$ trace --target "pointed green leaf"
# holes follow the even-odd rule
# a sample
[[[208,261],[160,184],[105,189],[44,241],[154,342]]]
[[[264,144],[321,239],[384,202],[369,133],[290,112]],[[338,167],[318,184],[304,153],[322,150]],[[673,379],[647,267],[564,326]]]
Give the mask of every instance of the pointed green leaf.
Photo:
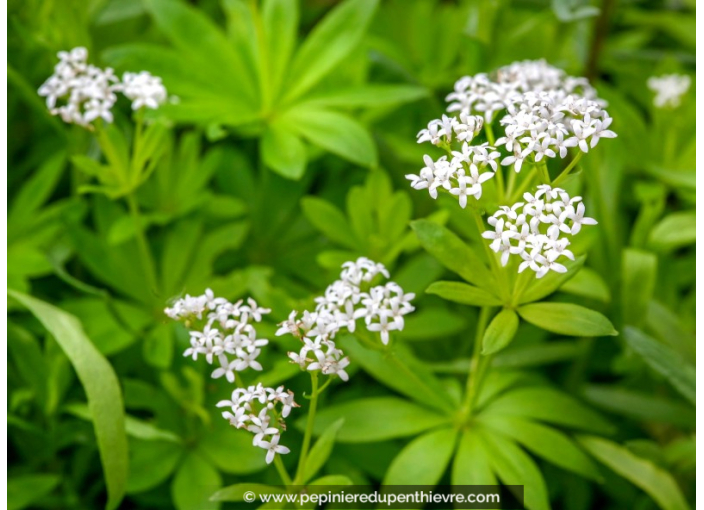
[[[302,198],[301,203],[302,210],[306,217],[314,226],[331,240],[353,250],[358,248],[358,244],[355,236],[346,218],[340,210],[325,200],[315,197],[310,196]]]
[[[565,434],[553,428],[535,422],[514,417],[496,416],[479,418],[480,422],[489,430],[502,433],[519,443],[533,453],[556,465],[598,482],[604,481],[596,464],[578,447],[572,439]]]
[[[345,419],[344,424],[338,432],[337,441],[344,443],[356,443],[375,442],[393,438],[410,436],[449,423],[449,418],[436,413],[430,409],[393,397],[375,397],[356,400],[328,407],[319,412],[315,422],[314,433],[320,434],[341,417]],[[301,428],[305,426],[304,421],[300,421],[296,424]]]
[[[96,437],[108,493],[107,509],[113,509],[118,506],[124,494],[127,481],[128,467],[128,448],[125,427],[124,409],[121,390],[113,368],[86,336],[78,319],[53,306],[29,296],[9,289],[7,294],[26,306],[30,311],[54,337],[71,362],[85,391],[93,420]]]
[[[54,490],[61,480],[59,476],[48,474],[32,474],[28,475],[11,476],[7,480],[7,504],[6,508],[9,510],[20,510],[29,506],[36,501],[40,500]]]
[[[671,250],[690,245],[696,242],[696,212],[681,212],[673,213],[665,217],[654,227],[650,234],[649,241],[650,245],[656,248],[666,250]]]
[[[665,377],[672,385],[676,389],[692,403],[696,405],[696,375],[694,367],[682,359],[680,355],[669,347],[657,341],[633,327],[627,326],[624,332],[624,337],[628,345],[641,356],[650,367]]]
[[[648,460],[639,457],[626,448],[611,441],[602,438],[591,436],[581,436],[577,438],[584,448],[597,458],[602,463],[650,495],[663,510],[689,510],[688,504],[676,482],[671,475]]]
[[[567,269],[566,273],[560,273],[552,271],[542,278],[535,278],[523,293],[518,298],[518,304],[529,303],[543,299],[556,291],[578,273],[586,260],[586,256],[580,256],[574,261],[566,261],[564,264]]]
[[[323,433],[311,449],[306,459],[304,474],[302,480],[304,484],[310,480],[326,462],[332,451],[338,431],[342,426],[344,422],[343,417],[332,424]]]
[[[350,89],[336,90],[316,95],[305,100],[306,105],[347,108],[384,106],[414,101],[428,96],[429,91],[425,88],[413,85],[379,84],[370,84]]]
[[[177,471],[171,485],[171,494],[173,503],[177,510],[216,510],[221,506],[217,503],[209,501],[210,496],[221,488],[222,480],[218,471],[201,456],[194,452],[190,452],[184,459]]]
[[[453,463],[451,481],[453,485],[497,485],[496,477],[491,467],[489,456],[476,426],[467,430],[462,434],[456,454]]]
[[[305,146],[299,137],[289,131],[285,127],[275,124],[271,124],[265,132],[261,140],[260,149],[260,156],[266,165],[284,177],[295,180],[300,179],[305,170],[307,159],[307,154]]]
[[[454,450],[457,433],[452,427],[429,432],[413,440],[396,456],[386,472],[382,485],[423,485],[434,486],[439,482],[449,463]]]
[[[344,60],[344,59],[359,43],[366,30],[379,0],[347,0],[335,8],[315,27],[296,53],[292,64],[289,88],[286,100],[291,101],[305,93]]]
[[[484,263],[469,246],[447,228],[426,219],[414,221],[411,225],[423,247],[441,263],[447,268],[461,276],[466,281],[491,292],[496,288],[495,280]]]
[[[523,305],[517,309],[518,314],[526,321],[550,332],[567,335],[585,337],[614,336],[618,334],[609,320],[604,315],[592,310],[578,305],[567,303],[542,302]]]
[[[550,508],[545,481],[537,465],[525,452],[512,441],[503,436],[482,428],[480,433],[489,456],[489,460],[493,469],[504,484],[509,485],[522,485],[524,489],[524,504],[530,510],[549,510]]]
[[[482,354],[487,355],[495,353],[506,347],[513,339],[518,328],[519,322],[518,315],[512,310],[508,309],[504,309],[496,315],[489,324],[485,332],[482,342]]]
[[[266,43],[267,56],[269,61],[271,86],[274,98],[278,98],[286,71],[291,60],[291,56],[295,48],[299,16],[298,0],[264,0],[262,7],[262,18]]]
[[[375,144],[368,130],[358,122],[347,115],[322,108],[297,107],[283,115],[282,120],[300,135],[310,143],[350,161],[364,167],[373,167],[377,165],[377,152]]]
[[[623,253],[622,276],[622,314],[624,323],[633,326],[640,327],[645,321],[649,304],[652,298],[656,283],[657,269],[657,257],[653,254],[632,248],[626,248]]]
[[[482,416],[508,415],[543,421],[576,429],[605,434],[613,433],[613,426],[600,415],[565,393],[548,387],[526,387],[516,389],[500,396],[482,411]]]
[[[501,302],[497,297],[483,289],[462,282],[442,281],[432,283],[426,290],[426,293],[438,295],[444,299],[458,303],[481,307],[482,306],[501,306]]]

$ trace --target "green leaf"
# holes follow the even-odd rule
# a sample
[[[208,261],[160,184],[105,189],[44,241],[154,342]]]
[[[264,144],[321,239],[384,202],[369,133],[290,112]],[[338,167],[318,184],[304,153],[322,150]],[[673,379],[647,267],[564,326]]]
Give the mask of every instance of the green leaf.
[[[496,315],[489,324],[485,332],[482,342],[482,354],[487,355],[495,353],[506,347],[513,339],[518,328],[519,322],[518,315],[512,310],[508,309],[504,309]]]
[[[696,242],[696,213],[687,211],[673,213],[665,217],[653,227],[649,237],[649,242],[654,248],[665,250],[671,250],[687,246]]]
[[[560,273],[552,271],[542,278],[534,278],[532,282],[525,291],[518,298],[518,304],[522,304],[529,303],[543,299],[556,291],[577,274],[583,266],[587,256],[581,256],[572,261],[566,260],[564,264],[568,271],[564,273]]]
[[[467,320],[461,315],[451,311],[443,307],[425,307],[405,317],[405,325],[404,330],[394,334],[399,338],[405,341],[412,341],[435,340],[462,332],[467,324]],[[408,290],[407,286],[403,286],[404,290]]]
[[[44,162],[23,185],[21,189],[12,200],[8,212],[8,224],[13,224],[15,228],[23,225],[27,225],[31,218],[48,199],[55,188],[66,166],[66,154],[61,151],[44,158]]]
[[[27,507],[51,493],[61,480],[59,476],[47,474],[32,474],[28,475],[12,476],[7,479],[7,510],[20,510]]]
[[[452,468],[451,481],[453,485],[497,485],[496,477],[492,471],[488,453],[484,446],[484,443],[476,427],[472,427],[462,434]]]
[[[228,486],[221,489],[214,493],[210,498],[211,501],[220,501],[237,502],[244,501],[244,497],[245,493],[252,492],[256,494],[283,494],[284,492],[281,488],[262,484],[252,483],[241,483]]]
[[[317,106],[349,108],[385,106],[414,101],[428,96],[430,92],[426,88],[413,85],[379,84],[370,84],[348,89],[335,90],[313,96],[306,100],[304,104]]]
[[[632,248],[628,248],[623,251],[622,276],[622,316],[625,324],[640,327],[645,321],[649,304],[652,298],[656,283],[657,259],[655,255]]]
[[[597,272],[590,268],[586,267],[582,267],[572,278],[567,281],[560,287],[560,291],[574,295],[600,301],[608,304],[611,300],[611,294],[608,286]]]
[[[338,432],[337,441],[345,443],[356,443],[375,442],[394,438],[410,436],[449,423],[449,418],[438,414],[427,408],[393,397],[375,397],[356,400],[328,407],[319,412],[314,425],[314,433],[320,434],[341,417],[345,419],[344,424]],[[300,420],[297,424],[301,428],[306,425]]]
[[[217,419],[211,426],[202,431],[198,444],[198,452],[211,463],[221,471],[229,474],[244,475],[260,471],[266,467],[265,456],[261,450],[252,447],[252,435],[244,430],[233,429],[225,420]]]
[[[349,116],[333,111],[320,108],[305,107],[297,107],[283,114],[281,119],[290,129],[295,131],[310,143],[366,168],[377,166],[377,151],[373,140],[367,129]]]
[[[609,320],[600,313],[578,305],[567,303],[542,302],[524,305],[517,309],[518,314],[526,321],[550,332],[567,335],[585,337],[614,336],[618,334]]]
[[[125,428],[128,435],[135,438],[143,440],[158,440],[179,443],[181,440],[177,435],[171,432],[160,429],[152,424],[128,415],[125,415]],[[71,404],[64,407],[64,410],[84,420],[93,421],[90,411],[87,406],[80,404]]]
[[[338,489],[333,489],[334,492],[339,492],[343,487],[353,485],[352,481],[349,477],[342,475],[328,475],[312,481],[308,485],[308,491],[311,493],[320,493],[327,492],[329,487],[335,487]]]
[[[680,355],[669,347],[655,340],[634,327],[627,326],[624,332],[624,337],[628,345],[641,356],[646,363],[654,370],[666,378],[672,386],[693,404],[696,404],[696,375],[694,367],[682,359]]]
[[[305,93],[342,62],[359,43],[366,30],[378,3],[378,0],[346,0],[332,11],[319,23],[315,27],[296,53],[291,66],[291,76],[285,101],[290,102]]]
[[[595,436],[579,436],[578,440],[594,457],[620,475],[650,495],[663,510],[689,510],[688,505],[676,482],[671,475],[654,464],[650,461],[637,456],[628,449],[613,442]]]
[[[72,364],[85,391],[93,420],[96,437],[108,493],[107,509],[112,509],[118,506],[124,494],[128,475],[128,448],[125,430],[125,420],[122,396],[118,380],[111,365],[98,351],[86,336],[78,319],[53,306],[27,295],[8,289],[8,295],[20,302],[31,312],[54,337]]]
[[[507,436],[521,444],[535,454],[556,465],[595,481],[602,483],[603,479],[595,463],[579,448],[575,445],[574,441],[565,434],[553,428],[535,422],[514,417],[496,417],[480,417],[479,421],[493,432],[498,432]]]
[[[162,483],[173,473],[184,453],[183,446],[172,442],[156,441],[134,441],[130,441],[130,470],[127,488],[129,494],[147,491]]]
[[[299,13],[298,0],[264,0],[262,7],[262,19],[264,31],[267,56],[269,63],[269,76],[274,99],[278,99],[286,72],[295,46],[298,27]]]
[[[184,459],[178,469],[171,485],[172,501],[177,510],[214,510],[220,507],[218,503],[210,501],[210,496],[220,488],[222,480],[218,471],[201,456],[194,452],[190,452]]]
[[[193,62],[198,62],[199,72],[205,73],[223,83],[227,83],[233,95],[241,94],[251,100],[256,100],[255,78],[246,64],[242,48],[235,48],[218,27],[201,11],[179,0],[147,0],[146,4],[160,30],[166,35],[182,55]]]
[[[550,506],[544,479],[534,460],[512,441],[499,434],[495,434],[483,428],[479,432],[484,441],[484,445],[489,455],[490,464],[502,482],[506,485],[522,485],[524,489],[524,504],[530,510],[549,510]]]
[[[662,423],[669,423],[687,429],[693,428],[696,423],[696,416],[695,409],[687,406],[677,401],[655,396],[649,393],[633,391],[615,386],[597,385],[589,385],[584,388],[584,395],[586,399],[596,406],[616,414],[625,415],[640,421]]]
[[[326,462],[332,451],[338,431],[342,426],[345,420],[341,418],[330,425],[320,437],[310,451],[309,455],[306,459],[305,468],[302,480],[304,484],[312,478]]]
[[[603,434],[609,434],[613,432],[613,426],[597,413],[565,393],[548,387],[527,387],[516,389],[500,396],[481,412],[481,416],[515,416],[530,419],[543,421],[579,430],[590,431]]]
[[[150,365],[160,369],[167,369],[171,364],[173,355],[174,345],[173,332],[171,324],[159,324],[148,333],[143,343],[143,352],[144,358]]]
[[[418,220],[410,223],[423,247],[441,263],[447,268],[461,276],[466,281],[491,292],[496,288],[495,280],[484,263],[468,245],[448,229],[429,220]]]
[[[301,206],[304,214],[309,221],[320,231],[330,239],[346,247],[353,249],[358,249],[358,243],[354,234],[347,220],[341,211],[325,200],[315,197],[304,197],[301,201]]]
[[[371,375],[380,382],[421,403],[447,413],[453,412],[454,405],[445,388],[426,366],[414,357],[410,350],[401,344],[397,344],[394,352],[389,353],[368,349],[355,340],[348,336],[341,339],[341,344],[353,363],[358,363]]]
[[[433,283],[426,289],[426,293],[438,295],[444,299],[458,303],[481,307],[484,306],[502,306],[501,302],[497,297],[483,289],[467,284],[459,282],[445,281],[439,281]]]
[[[305,170],[307,159],[306,148],[300,138],[285,128],[275,123],[270,125],[262,137],[260,147],[260,154],[265,164],[272,169],[284,177],[295,180],[300,179]]]
[[[495,357],[491,367],[512,368],[533,367],[565,361],[576,357],[582,350],[580,344],[571,339],[567,341],[556,341],[546,342],[541,344],[522,347],[513,347],[509,350],[503,352]]]
[[[452,427],[429,432],[413,440],[396,456],[386,472],[382,485],[423,485],[434,486],[439,482],[449,463],[454,450],[457,433]]]

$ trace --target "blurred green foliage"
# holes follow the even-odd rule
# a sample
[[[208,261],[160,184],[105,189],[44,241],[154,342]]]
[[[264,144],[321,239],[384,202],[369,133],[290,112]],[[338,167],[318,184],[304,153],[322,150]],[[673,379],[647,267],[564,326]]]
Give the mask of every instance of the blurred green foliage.
[[[341,341],[352,362],[350,383],[335,383],[324,397],[315,431],[323,433],[316,475],[340,474],[358,484],[525,484],[528,508],[686,508],[694,502],[695,220],[695,99],[693,87],[676,111],[655,108],[646,81],[650,76],[673,72],[694,75],[695,2],[441,0],[200,0],[27,0],[8,3],[8,239],[8,508],[177,508],[181,510],[219,508],[221,502],[208,500],[218,488],[237,483],[278,484],[277,474],[251,446],[249,436],[220,420],[213,404],[229,393],[228,383],[210,379],[207,365],[181,359],[189,335],[162,315],[167,302],[185,293],[200,294],[206,286],[230,300],[250,295],[274,311],[261,328],[273,344],[261,357],[265,370],[255,382],[285,383],[300,396],[308,382],[284,356],[294,340],[274,337],[275,323],[310,304],[346,260],[363,255],[386,264],[397,282],[420,297],[392,356],[364,349],[350,337]],[[545,277],[491,321],[483,352],[498,352],[476,399],[472,425],[454,423],[470,361],[481,306],[500,306],[505,297],[491,294],[483,259],[471,266],[475,233],[455,204],[411,193],[404,175],[418,170],[423,154],[414,135],[442,110],[443,99],[457,78],[528,58],[543,58],[575,75],[588,75],[608,104],[618,138],[590,153],[570,189],[583,194],[600,226],[589,238],[569,280]],[[94,63],[157,74],[179,100],[148,116],[155,141],[148,153],[101,161],[101,147],[91,133],[50,116],[36,90],[51,72],[57,51],[86,46]],[[133,134],[127,105],[121,105],[112,128],[126,148]],[[288,431],[293,453],[302,439],[300,426]]]

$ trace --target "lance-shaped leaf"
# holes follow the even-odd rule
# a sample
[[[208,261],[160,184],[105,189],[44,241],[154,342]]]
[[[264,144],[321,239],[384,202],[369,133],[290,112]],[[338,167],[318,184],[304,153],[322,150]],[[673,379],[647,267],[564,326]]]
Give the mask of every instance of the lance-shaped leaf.
[[[474,250],[448,229],[436,223],[426,220],[417,220],[411,224],[422,246],[441,263],[447,268],[461,276],[466,281],[491,292],[496,288],[495,280],[480,257],[476,254]]]
[[[329,426],[311,449],[304,466],[303,483],[307,482],[315,476],[319,470],[326,462],[332,451],[338,431],[342,426],[345,420],[341,418]]]
[[[487,355],[495,353],[503,349],[513,340],[519,325],[519,319],[517,314],[513,310],[507,309],[503,309],[491,321],[486,329],[482,342],[482,354]]]
[[[391,464],[381,485],[423,485],[434,486],[439,482],[453,454],[457,432],[452,428],[446,428],[426,433],[410,442],[398,455]]]
[[[356,443],[375,442],[393,438],[406,437],[449,423],[450,418],[439,414],[428,408],[394,397],[375,397],[352,401],[328,407],[319,412],[314,425],[314,433],[320,434],[339,418],[344,418],[344,424],[338,432],[337,441],[345,443]],[[304,421],[299,421],[296,425],[302,429],[306,426]]]
[[[444,299],[458,303],[481,307],[482,306],[500,306],[502,303],[497,297],[485,290],[462,282],[442,281],[432,283],[426,290],[426,293],[438,295]]]
[[[696,405],[696,375],[694,367],[682,359],[680,355],[669,347],[657,341],[633,327],[625,328],[624,336],[629,346],[640,355],[651,368],[665,377],[672,385],[676,389],[692,403]]]
[[[672,476],[649,460],[639,457],[623,446],[602,438],[591,436],[581,436],[577,438],[584,448],[605,465],[650,495],[663,510],[688,510],[689,507],[677,483]]]
[[[543,299],[558,290],[564,284],[576,275],[584,264],[587,256],[581,256],[572,261],[568,260],[563,264],[568,270],[564,273],[560,273],[551,271],[541,279],[535,278],[523,293],[515,298],[519,304],[529,303]]]
[[[578,305],[567,303],[542,302],[524,305],[517,309],[518,314],[526,321],[550,332],[572,336],[589,337],[614,336],[618,334],[609,320],[603,315],[593,310]]]
[[[303,43],[297,52],[292,63],[289,84],[289,89],[285,100],[290,101],[302,95],[316,84],[339,64],[357,46],[365,32],[377,5],[378,0],[346,0],[326,16],[313,30]]]
[[[116,375],[112,367],[86,336],[78,319],[49,304],[19,292],[8,290],[9,295],[24,305],[54,337],[71,362],[85,391],[93,422],[108,493],[107,509],[112,509],[118,506],[125,492],[128,472],[128,448],[125,427],[125,419],[122,395]]]

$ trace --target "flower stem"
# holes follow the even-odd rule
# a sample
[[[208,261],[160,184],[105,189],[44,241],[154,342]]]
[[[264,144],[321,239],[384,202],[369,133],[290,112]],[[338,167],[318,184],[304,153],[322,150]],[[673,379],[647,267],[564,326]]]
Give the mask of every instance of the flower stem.
[[[319,392],[318,387],[318,372],[311,372],[311,383],[312,387],[311,392],[310,406],[308,414],[306,427],[299,462],[295,479],[296,484],[302,483],[304,474],[307,457],[310,446],[312,436],[315,417]]]
[[[497,260],[495,254],[484,240],[485,239],[480,239],[480,243],[484,246],[485,251],[492,269],[492,271],[497,279],[501,278],[500,293],[505,300],[509,297],[510,288],[507,274]],[[482,233],[486,228],[481,215],[478,210],[471,208],[476,222],[480,237]]]
[[[284,485],[288,486],[292,485],[292,481],[281,459],[280,455],[275,455],[274,464]]]
[[[139,249],[143,267],[147,276],[148,282],[153,294],[158,295],[158,285],[155,267],[151,252],[144,233],[142,220],[138,204],[134,194],[130,193],[126,197],[127,204],[136,229],[135,233]]]
[[[519,200],[523,194],[530,186],[537,172],[537,167],[532,167],[528,174],[521,183],[518,188],[513,194],[509,194],[510,202],[512,204]]]
[[[490,307],[482,307],[480,313],[476,331],[473,353],[467,383],[465,397],[461,411],[462,415],[466,418],[470,416],[483,379],[486,372],[486,367],[490,361],[490,357],[481,355],[482,344],[491,311]]]
[[[558,184],[567,177],[569,173],[576,165],[582,157],[584,153],[580,151],[574,158],[570,164],[564,169],[552,183],[552,186],[556,186]]]

